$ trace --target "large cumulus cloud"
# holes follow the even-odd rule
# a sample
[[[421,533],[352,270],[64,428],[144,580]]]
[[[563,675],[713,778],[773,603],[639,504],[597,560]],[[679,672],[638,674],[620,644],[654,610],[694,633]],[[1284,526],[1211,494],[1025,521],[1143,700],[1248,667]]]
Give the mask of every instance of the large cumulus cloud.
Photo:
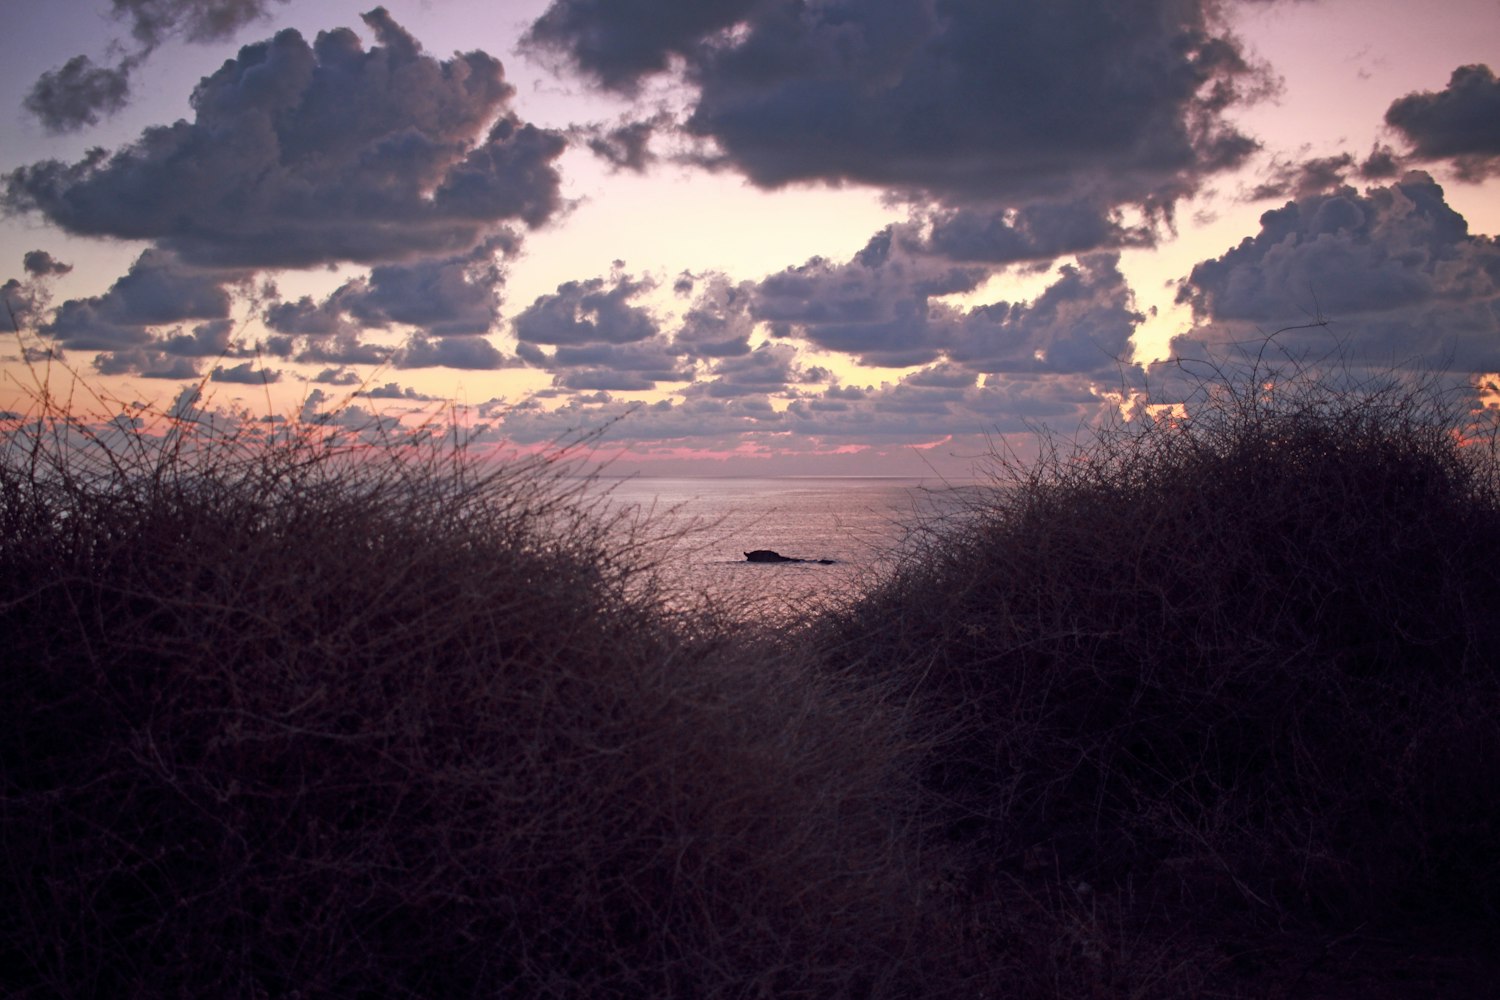
[[[1371,188],[1362,194],[1349,187],[1296,200],[1262,215],[1260,231],[1216,258],[1198,263],[1181,287],[1178,300],[1190,304],[1201,326],[1176,346],[1180,353],[1194,350],[1193,342],[1261,336],[1285,327],[1334,321],[1333,331],[1352,360],[1384,365],[1425,363],[1466,372],[1500,370],[1500,246],[1494,238],[1470,235],[1465,218],[1447,204],[1442,188],[1427,174],[1414,171],[1389,186]],[[1289,350],[1327,351],[1328,332],[1318,329],[1288,331],[1280,340]]]
[[[434,59],[380,7],[363,17],[378,43],[367,49],[348,28],[322,32],[310,46],[295,29],[247,47],[199,84],[193,95],[194,120],[147,129],[136,142],[111,154],[98,149],[78,162],[43,161],[7,174],[3,202],[10,211],[38,211],[67,232],[152,241],[192,263],[236,267],[301,267],[333,261],[373,263],[467,250],[505,221],[541,225],[559,208],[559,178],[553,163],[567,144],[563,135],[523,123],[508,107],[513,93],[499,61],[479,51]]]
[[[1452,159],[1464,179],[1476,181],[1500,172],[1500,81],[1487,65],[1468,65],[1454,69],[1447,87],[1442,92],[1414,92],[1394,101],[1384,119],[1412,145],[1414,157],[1423,160]]]
[[[814,4],[780,0],[724,0],[692,4],[671,0],[555,0],[529,33],[531,44],[562,53],[576,68],[608,87],[629,91],[653,74],[680,62],[696,94],[685,128],[716,146],[718,162],[731,165],[765,188],[806,181],[863,183],[959,203],[987,199],[1017,203],[1041,196],[1087,196],[1113,203],[1166,204],[1195,186],[1204,174],[1241,163],[1255,145],[1226,122],[1222,112],[1251,95],[1260,82],[1238,44],[1214,15],[1220,5],[1209,0],[1148,0],[1127,4],[1098,0],[828,0]]]

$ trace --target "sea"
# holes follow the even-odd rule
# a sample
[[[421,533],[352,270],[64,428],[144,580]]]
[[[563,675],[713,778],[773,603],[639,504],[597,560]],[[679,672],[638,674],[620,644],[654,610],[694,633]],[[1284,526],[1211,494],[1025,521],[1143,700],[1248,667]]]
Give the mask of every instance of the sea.
[[[684,602],[703,596],[740,614],[782,618],[856,596],[881,578],[928,527],[963,515],[980,486],[934,478],[874,477],[721,477],[717,478],[599,477],[590,486],[610,512],[625,514],[620,529],[660,539],[650,549],[669,588]],[[748,562],[746,552],[764,548],[805,562],[765,564]]]

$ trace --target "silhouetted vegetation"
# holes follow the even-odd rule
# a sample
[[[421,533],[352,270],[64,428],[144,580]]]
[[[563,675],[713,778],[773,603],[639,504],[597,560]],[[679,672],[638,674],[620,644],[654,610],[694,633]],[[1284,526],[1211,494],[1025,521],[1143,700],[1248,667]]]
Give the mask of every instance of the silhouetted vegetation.
[[[998,462],[995,482],[962,517],[924,525],[914,555],[858,599],[792,626],[745,623],[667,599],[653,581],[650,545],[567,486],[565,453],[490,466],[442,444],[353,444],[318,427],[222,432],[187,413],[156,434],[126,426],[94,431],[43,404],[7,435],[0,488],[0,986],[19,996],[1074,997],[1461,995],[1488,974],[1481,942],[1500,930],[1500,472],[1493,444],[1435,392],[1395,384],[1348,386],[1265,372],[1205,383],[1187,418],[1139,419],[1031,463]]]
[[[871,692],[727,637],[713,620],[669,615],[654,597],[642,555],[566,487],[554,455],[490,470],[439,446],[340,446],[316,426],[253,441],[180,420],[163,439],[131,431],[83,441],[59,414],[47,414],[12,439],[0,472],[0,634],[2,638],[0,976],[7,996],[834,996],[881,990],[905,965],[911,903],[903,825],[912,796],[884,709]]]
[[[1118,912],[1117,928],[1227,938],[1218,959],[1255,965],[1250,942],[1269,929],[1366,934],[1405,942],[1414,930],[1493,934],[1500,911],[1500,579],[1500,479],[1492,435],[1464,440],[1469,415],[1431,389],[1395,382],[1339,383],[1260,369],[1243,378],[1203,380],[1185,418],[1136,421],[1100,434],[1079,449],[1050,448],[1038,463],[998,463],[996,484],[955,525],[936,525],[916,556],[861,602],[819,626],[828,660],[879,676],[904,678],[930,733],[945,741],[924,772],[933,803],[969,859],[970,899],[1003,914],[1015,899],[1043,896]]]

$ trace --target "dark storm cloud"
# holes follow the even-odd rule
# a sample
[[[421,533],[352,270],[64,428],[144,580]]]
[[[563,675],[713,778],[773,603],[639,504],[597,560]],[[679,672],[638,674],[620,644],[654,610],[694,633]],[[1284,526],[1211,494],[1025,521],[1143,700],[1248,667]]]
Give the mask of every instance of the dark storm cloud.
[[[232,300],[225,286],[246,276],[242,273],[191,267],[171,253],[150,249],[143,252],[125,275],[116,281],[104,295],[65,301],[57,310],[52,320],[39,329],[65,349],[113,350],[143,346],[158,339],[149,328],[191,320],[227,320]]]
[[[854,182],[934,196],[951,203],[986,197],[1015,204],[1042,195],[1090,195],[1108,203],[1138,202],[1163,206],[1196,187],[1202,174],[1238,165],[1256,146],[1226,123],[1223,112],[1248,99],[1265,84],[1214,16],[1220,5],[1209,0],[1144,0],[1126,5],[1103,0],[944,0],[834,0],[813,4],[766,0],[731,2],[556,0],[530,30],[531,43],[561,53],[578,69],[609,87],[628,92],[679,58],[697,95],[686,128],[717,146],[719,158],[765,188],[803,181]]]
[[[43,161],[7,174],[4,201],[8,211],[38,211],[68,232],[155,241],[190,261],[219,265],[297,267],[342,260],[378,263],[466,251],[507,220],[539,226],[559,208],[559,178],[553,163],[566,147],[565,137],[521,122],[508,108],[513,92],[497,59],[477,50],[441,61],[432,57],[379,7],[363,17],[379,43],[367,49],[348,28],[322,32],[311,46],[293,29],[244,49],[198,85],[193,95],[194,121],[147,129],[136,142],[111,154],[97,150],[78,162]]]
[[[1487,65],[1467,65],[1455,69],[1446,88],[1440,92],[1415,92],[1398,99],[1387,110],[1385,120],[1412,145],[1414,157],[1421,160],[1451,159],[1464,179],[1476,181],[1500,172],[1500,81]]]
[[[636,280],[618,271],[608,279],[600,278],[566,282],[558,287],[555,294],[540,296],[514,319],[514,330],[518,339],[532,344],[573,345],[600,343],[624,344],[649,339],[659,333],[657,321],[646,309],[632,304],[631,299],[655,287],[649,280]]]
[[[79,55],[68,60],[62,67],[44,72],[37,80],[23,102],[25,108],[34,115],[45,128],[52,132],[74,131],[97,124],[100,120],[120,110],[128,103],[130,93],[129,76],[136,63],[128,59],[112,67],[96,66],[87,55]]]
[[[1342,348],[1358,358],[1386,364],[1424,363],[1450,365],[1461,371],[1500,370],[1500,246],[1494,238],[1469,235],[1466,219],[1447,205],[1442,188],[1423,172],[1410,172],[1398,183],[1358,193],[1352,187],[1295,201],[1261,215],[1261,231],[1219,257],[1199,263],[1179,291],[1178,300],[1190,304],[1201,325],[1192,338],[1210,340],[1268,334],[1281,327],[1331,319]],[[1280,338],[1283,345],[1330,343],[1327,330],[1292,331]]]
[[[69,273],[73,270],[73,266],[58,260],[45,250],[34,250],[26,253],[23,258],[23,266],[27,274],[36,277],[44,277],[60,275]]]
[[[51,132],[74,131],[93,124],[125,107],[130,97],[130,76],[169,36],[180,36],[191,42],[215,42],[227,40],[240,28],[265,15],[270,0],[113,0],[111,12],[116,19],[128,22],[137,46],[124,52],[113,66],[96,66],[87,55],[75,56],[61,67],[41,74],[23,104]]]

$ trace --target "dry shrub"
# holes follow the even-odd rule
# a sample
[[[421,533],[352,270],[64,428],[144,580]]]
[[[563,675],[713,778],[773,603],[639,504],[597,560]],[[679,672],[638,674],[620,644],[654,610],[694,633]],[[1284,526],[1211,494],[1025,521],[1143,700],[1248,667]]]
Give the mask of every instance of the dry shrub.
[[[1340,382],[1259,367],[1247,379],[1205,382],[1187,418],[1122,424],[1075,451],[1055,447],[1034,464],[1000,462],[996,483],[959,523],[935,526],[927,545],[860,605],[827,621],[821,638],[828,660],[903,679],[946,744],[928,765],[926,783],[946,813],[951,836],[968,851],[972,899],[1053,892],[1082,883],[1159,927],[1174,923],[1334,926],[1494,925],[1500,913],[1500,714],[1500,488],[1493,438],[1464,437],[1469,417],[1434,390],[1397,382]]]
[[[914,928],[909,754],[893,706],[868,684],[812,671],[784,648],[665,607],[655,598],[646,558],[567,487],[556,454],[496,468],[440,446],[343,447],[315,427],[255,437],[180,418],[160,437],[128,427],[101,433],[47,408],[9,435],[0,474],[0,970],[8,996],[877,996],[910,993]]]

